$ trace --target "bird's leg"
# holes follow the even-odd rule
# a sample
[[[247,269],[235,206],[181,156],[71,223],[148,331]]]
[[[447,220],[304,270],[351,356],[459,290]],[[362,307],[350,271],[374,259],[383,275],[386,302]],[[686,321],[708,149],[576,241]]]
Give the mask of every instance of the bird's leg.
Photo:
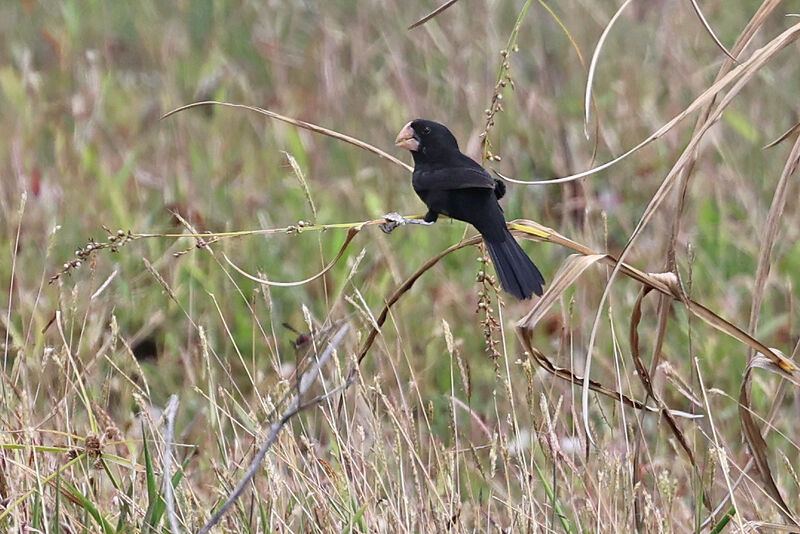
[[[429,210],[426,214],[423,219],[424,223],[423,224],[429,225],[434,223],[438,220],[439,213],[432,210]]]
[[[383,215],[383,219],[387,222],[382,223],[379,225],[382,231],[388,234],[395,230],[397,227],[409,224],[431,225],[435,220],[435,215],[433,220],[428,220],[431,212],[428,213],[423,220],[417,219],[408,219],[396,212],[392,212]]]

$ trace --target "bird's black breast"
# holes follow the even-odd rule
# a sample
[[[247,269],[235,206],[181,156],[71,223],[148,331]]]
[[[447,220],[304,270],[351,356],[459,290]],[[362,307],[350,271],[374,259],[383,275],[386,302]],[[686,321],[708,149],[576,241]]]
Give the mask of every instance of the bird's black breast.
[[[458,152],[445,163],[416,162],[412,180],[414,190],[431,211],[472,224],[483,234],[493,239],[503,239],[505,235],[505,224],[502,212],[497,200],[505,192],[504,187],[498,190],[496,181],[478,164],[466,156]]]
[[[457,189],[415,189],[418,195],[425,203],[430,211],[448,216],[452,218],[472,224],[482,234],[490,240],[503,240],[505,233],[505,223],[502,211],[497,201],[494,190],[489,188],[470,187]]]

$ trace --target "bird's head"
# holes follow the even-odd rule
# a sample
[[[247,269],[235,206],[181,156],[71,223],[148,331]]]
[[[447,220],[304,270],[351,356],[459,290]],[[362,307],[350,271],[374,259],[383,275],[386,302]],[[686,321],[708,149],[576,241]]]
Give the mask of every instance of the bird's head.
[[[409,150],[412,154],[415,160],[440,157],[459,150],[457,142],[452,133],[443,125],[434,121],[423,119],[416,119],[406,124],[397,136],[396,145]]]

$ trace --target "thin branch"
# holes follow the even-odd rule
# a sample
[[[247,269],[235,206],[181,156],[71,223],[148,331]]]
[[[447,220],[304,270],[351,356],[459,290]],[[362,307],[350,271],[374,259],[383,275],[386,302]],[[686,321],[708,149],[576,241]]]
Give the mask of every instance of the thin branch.
[[[171,466],[173,456],[174,438],[174,422],[179,402],[178,396],[174,394],[170,396],[165,412],[165,449],[163,457],[162,466],[165,501],[167,515],[169,519],[171,530],[173,534],[180,534],[182,531],[175,510],[174,488],[172,483]]]
[[[407,30],[409,31],[424,24],[430,20],[437,16],[450,7],[455,4],[459,0],[449,0],[443,4],[408,27]]]
[[[197,534],[207,534],[231,508],[240,497],[259,469],[268,451],[276,441],[281,431],[290,419],[304,409],[314,406],[345,389],[356,379],[352,372],[344,384],[324,395],[319,396],[306,403],[302,403],[302,397],[308,390],[319,374],[321,369],[331,357],[349,329],[349,324],[345,323],[335,333],[324,351],[317,360],[313,368],[305,374],[298,378],[297,393],[290,404],[277,421],[271,424],[265,442],[257,453],[244,476],[240,480],[223,505],[217,510],[203,527],[199,530]]]

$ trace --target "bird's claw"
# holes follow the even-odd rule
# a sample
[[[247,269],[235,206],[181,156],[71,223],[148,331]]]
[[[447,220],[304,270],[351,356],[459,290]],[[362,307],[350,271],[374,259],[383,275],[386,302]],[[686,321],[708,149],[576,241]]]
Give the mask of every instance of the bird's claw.
[[[380,223],[380,227],[383,232],[388,234],[395,230],[397,227],[402,226],[408,224],[409,220],[404,217],[396,212],[392,212],[384,215],[383,218],[385,221],[384,223]]]
[[[409,224],[418,224],[427,226],[433,224],[433,222],[427,221],[420,219],[409,219],[404,217],[396,212],[391,212],[383,216],[383,219],[387,222],[380,223],[380,227],[383,232],[388,234],[395,230],[397,227]]]

